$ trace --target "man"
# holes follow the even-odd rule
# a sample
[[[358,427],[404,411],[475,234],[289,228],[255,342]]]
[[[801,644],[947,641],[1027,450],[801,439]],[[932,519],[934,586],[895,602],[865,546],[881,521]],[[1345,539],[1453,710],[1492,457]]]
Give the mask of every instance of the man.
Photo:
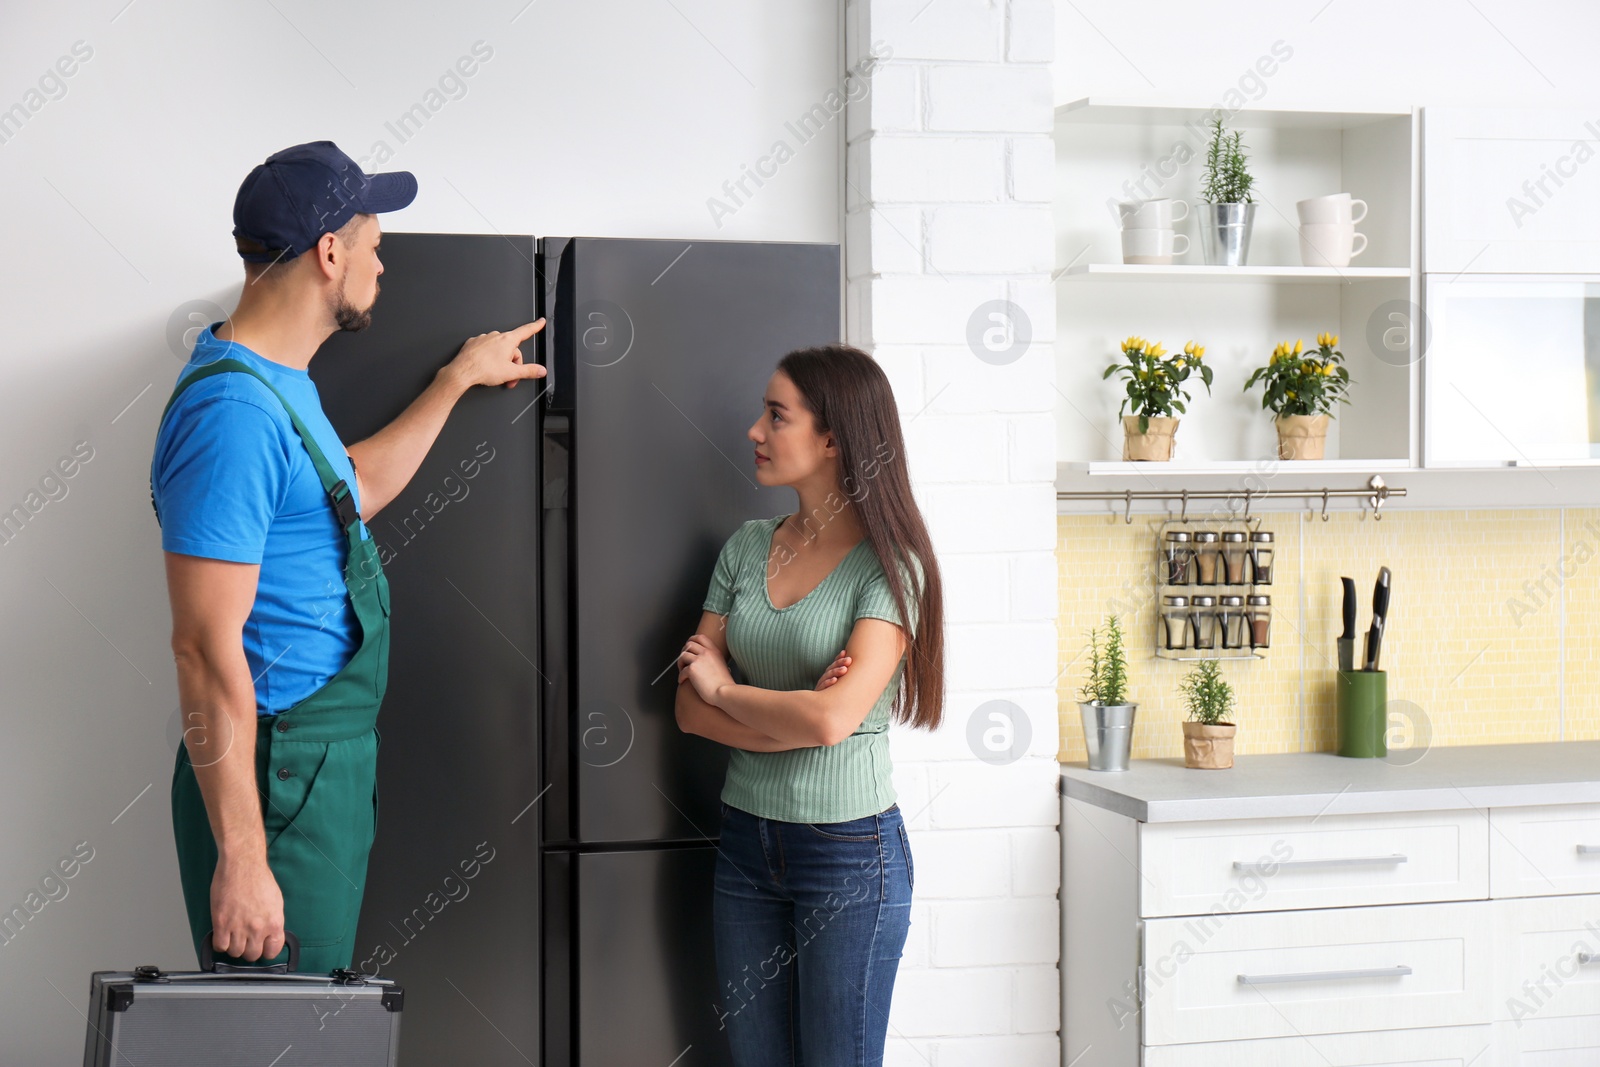
[[[381,274],[377,213],[402,209],[416,196],[416,179],[407,171],[367,175],[329,140],[279,151],[249,173],[236,195],[233,231],[246,276],[234,315],[202,331],[157,430],[150,489],[162,530],[184,736],[177,750],[170,797],[181,879],[195,950],[232,966],[275,959],[286,946],[286,929],[299,940],[299,970],[322,972],[349,966],[376,818],[376,718],[387,680],[389,598],[376,547],[364,522],[394,499],[412,477],[458,399],[473,386],[506,385],[545,375],[544,367],[523,361],[518,346],[543,327],[543,320],[470,338],[406,411],[376,434],[345,449],[328,420],[306,367],[329,334],[368,326]]]

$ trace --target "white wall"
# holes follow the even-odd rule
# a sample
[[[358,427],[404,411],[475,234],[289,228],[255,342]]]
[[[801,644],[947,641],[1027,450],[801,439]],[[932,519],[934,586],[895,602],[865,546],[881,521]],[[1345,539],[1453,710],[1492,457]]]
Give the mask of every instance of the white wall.
[[[413,169],[421,184],[416,202],[382,221],[388,230],[840,241],[840,129],[810,141],[719,228],[706,204],[839,82],[842,30],[837,5],[796,0],[755,5],[732,0],[448,3],[204,3],[194,0],[99,1],[0,6],[0,107],[39,105],[20,126],[0,126],[0,511],[19,503],[80,440],[91,457],[0,552],[0,912],[20,904],[80,841],[93,855],[0,953],[0,1064],[65,1063],[80,1055],[89,972],[150,962],[180,967],[189,948],[168,817],[177,701],[158,531],[146,484],[155,424],[180,364],[167,339],[169,315],[196,298],[233,307],[242,276],[229,233],[234,192],[249,168],[273,151],[301,141],[330,138],[358,159],[384,139],[395,153],[376,169]],[[385,130],[481,40],[493,53],[405,144]],[[92,53],[49,99],[25,94],[78,40]]]
[[[912,925],[896,984],[885,1063],[899,1065],[1042,1067],[1058,1063],[1059,855],[1056,746],[1056,577],[1052,398],[1054,308],[1049,284],[1054,155],[1050,96],[1051,6],[1046,0],[849,0],[846,61],[852,68],[870,52],[888,57],[875,69],[868,98],[852,107],[847,164],[848,335],[871,350],[894,384],[906,435],[912,484],[930,528],[946,589],[945,723],[938,732],[891,729],[891,749],[916,866]]]
[[[1581,0],[1233,0],[1151,0],[1133,5],[1112,0],[1062,0],[1056,5],[1054,83],[1056,104],[1088,96],[1167,97],[1237,106],[1223,95],[1239,87],[1246,106],[1267,108],[1294,105],[1352,110],[1399,105],[1571,106],[1600,103],[1600,78],[1589,47],[1600,31],[1600,6]],[[1269,78],[1251,80],[1250,68],[1281,38],[1294,52]]]

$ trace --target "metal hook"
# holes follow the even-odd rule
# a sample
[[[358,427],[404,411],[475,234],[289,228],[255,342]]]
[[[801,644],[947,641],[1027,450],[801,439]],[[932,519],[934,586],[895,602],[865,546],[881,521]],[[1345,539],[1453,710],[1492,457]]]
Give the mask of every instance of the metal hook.
[[[1369,498],[1373,508],[1374,521],[1381,521],[1382,517],[1381,507],[1388,497],[1388,488],[1381,477],[1375,474],[1369,482],[1369,487],[1374,491],[1374,495]]]
[[[1329,521],[1329,516],[1327,511],[1329,495],[1329,490],[1325,487],[1322,494],[1323,499],[1322,504],[1322,510],[1321,517],[1323,522]]]
[[[1125,490],[1125,524],[1131,524],[1132,490]]]
[[[1245,493],[1245,501],[1242,521],[1247,524],[1250,520],[1251,490],[1246,486]]]
[[[1188,523],[1187,514],[1188,490],[1184,488],[1181,495],[1182,501],[1182,510],[1180,516],[1180,522]]]

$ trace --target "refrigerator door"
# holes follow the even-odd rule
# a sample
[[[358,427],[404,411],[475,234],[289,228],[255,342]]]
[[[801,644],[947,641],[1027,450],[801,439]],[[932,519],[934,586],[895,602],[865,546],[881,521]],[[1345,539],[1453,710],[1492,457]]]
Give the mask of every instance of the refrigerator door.
[[[541,241],[545,274],[556,286],[546,299],[552,371],[546,419],[546,663],[552,675],[544,741],[551,795],[542,805],[546,844],[705,840],[716,835],[726,749],[680,731],[675,723],[676,657],[697,625],[718,551],[743,520],[781,514],[795,505],[793,490],[761,488],[756,479],[747,429],[761,416],[764,391],[779,359],[791,349],[835,341],[840,335],[840,265],[837,245],[546,238]]]
[[[408,989],[402,1063],[519,1064],[538,1059],[540,1019],[538,815],[532,806],[540,791],[536,722],[541,697],[538,652],[539,380],[528,380],[513,389],[475,387],[463,396],[402,494],[369,520],[391,586],[392,626],[388,689],[379,717],[379,826],[370,860],[353,966],[399,980]],[[535,317],[535,247],[531,237],[385,233],[379,252],[385,268],[369,329],[332,335],[309,367],[331,421],[347,444],[366,438],[403,412],[471,335],[518,326]]]
[[[609,852],[551,852],[546,857],[546,898],[551,904],[546,957],[547,1019],[543,1063],[581,1066],[630,1064],[681,1067],[724,1067],[732,1062],[722,1021],[710,935],[715,847],[700,845]],[[556,924],[554,918],[570,907],[566,921]]]

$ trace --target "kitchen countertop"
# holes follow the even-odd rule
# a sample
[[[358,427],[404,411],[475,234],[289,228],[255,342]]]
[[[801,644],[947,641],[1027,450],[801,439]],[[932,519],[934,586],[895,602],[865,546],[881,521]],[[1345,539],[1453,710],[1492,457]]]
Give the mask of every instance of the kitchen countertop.
[[[1189,769],[1181,757],[1131,760],[1128,771],[1090,771],[1084,761],[1061,764],[1061,791],[1067,796],[1147,823],[1350,813],[1390,812],[1600,802],[1600,740],[1463,746],[1437,746],[1420,753],[1397,749],[1389,758],[1345,758],[1330,752],[1236,755],[1234,767],[1222,770]]]

